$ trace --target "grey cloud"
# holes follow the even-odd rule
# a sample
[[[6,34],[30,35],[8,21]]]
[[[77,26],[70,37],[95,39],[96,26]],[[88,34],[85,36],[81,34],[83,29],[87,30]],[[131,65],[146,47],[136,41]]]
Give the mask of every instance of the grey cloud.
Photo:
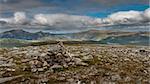
[[[4,0],[0,2],[0,12],[5,11],[23,11],[25,9],[37,7],[44,6],[45,4],[40,2],[39,0]]]
[[[0,12],[5,11],[24,11],[22,10],[27,9],[39,7],[54,7],[54,9],[61,8],[62,8],[62,11],[64,7],[64,11],[70,11],[74,12],[74,11],[78,12],[78,11],[80,12],[85,11],[83,12],[88,11],[98,11],[118,5],[127,4],[144,4],[149,5],[148,0],[50,0],[47,2],[46,2],[43,0],[0,0]]]

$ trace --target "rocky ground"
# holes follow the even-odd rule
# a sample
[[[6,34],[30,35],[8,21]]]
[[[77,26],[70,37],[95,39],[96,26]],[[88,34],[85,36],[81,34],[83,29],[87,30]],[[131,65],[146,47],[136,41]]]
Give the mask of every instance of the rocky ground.
[[[0,83],[9,84],[150,84],[150,50],[148,47],[138,46],[140,47],[128,46],[117,46],[95,45],[65,45],[65,46],[61,43],[60,43],[56,45],[32,46],[19,48],[1,48],[0,51]]]

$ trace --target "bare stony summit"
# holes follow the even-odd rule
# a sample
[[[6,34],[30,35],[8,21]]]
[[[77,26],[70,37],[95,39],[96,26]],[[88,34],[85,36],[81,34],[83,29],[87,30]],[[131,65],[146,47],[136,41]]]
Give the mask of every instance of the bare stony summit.
[[[10,84],[119,84],[125,84],[123,83],[134,84],[138,83],[145,84],[149,84],[150,82],[150,50],[148,47],[138,46],[139,47],[131,46],[112,46],[100,45],[102,46],[96,45],[65,45],[61,42],[60,42],[56,45],[34,46],[15,48],[1,48],[0,51],[0,83]]]

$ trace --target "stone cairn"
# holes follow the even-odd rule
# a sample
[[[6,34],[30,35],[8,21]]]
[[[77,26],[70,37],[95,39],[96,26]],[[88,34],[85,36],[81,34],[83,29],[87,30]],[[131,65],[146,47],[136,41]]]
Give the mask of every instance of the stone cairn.
[[[49,64],[51,65],[49,66],[56,65],[57,64],[66,67],[64,66],[68,64],[72,61],[73,61],[70,55],[70,54],[63,44],[64,43],[60,42],[54,47],[49,49],[47,56],[45,59],[48,63]]]
[[[56,46],[52,47],[50,47],[46,54],[43,56],[37,56],[31,61],[29,63],[31,67],[30,67],[32,72],[44,71],[45,70],[50,69],[54,70],[55,69],[60,69],[67,68],[69,66],[83,65],[84,66],[88,64],[84,63],[83,63],[81,59],[79,58],[72,57],[68,50],[66,49],[62,42],[59,42]]]

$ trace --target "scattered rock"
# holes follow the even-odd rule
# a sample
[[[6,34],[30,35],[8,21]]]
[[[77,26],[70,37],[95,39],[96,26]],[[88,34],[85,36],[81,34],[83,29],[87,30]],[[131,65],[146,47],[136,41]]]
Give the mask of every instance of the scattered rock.
[[[50,68],[55,69],[59,69],[63,68],[63,66],[55,64],[56,65],[54,65]]]
[[[44,70],[44,68],[38,68],[39,73],[40,72],[43,72]]]
[[[93,45],[75,46],[64,46],[62,42],[61,42],[56,45],[33,46],[17,48],[5,49],[1,49],[0,47],[0,83],[3,83],[8,81],[12,81],[12,83],[16,83],[35,84],[46,84],[50,82],[50,80],[56,81],[60,84],[62,84],[58,82],[63,82],[63,84],[74,84],[72,83],[87,84],[99,84],[99,82],[103,84],[115,84],[119,81],[121,81],[121,83],[129,83],[129,84],[137,81],[142,83],[149,84],[150,70],[150,55],[149,57],[150,52],[149,48],[143,48],[145,47],[139,48],[131,48],[119,46],[120,47],[114,46],[116,47],[104,46],[97,46],[92,47]],[[23,74],[26,76],[18,80],[12,80],[15,78],[11,78],[5,79],[5,77],[12,77],[16,75],[21,75],[19,74]]]
[[[121,80],[121,77],[117,74],[112,76],[111,75],[111,80],[116,81]]]
[[[1,64],[0,67],[8,67],[15,66],[15,64],[9,63],[7,64]]]
[[[23,76],[21,75],[17,76],[11,77],[1,78],[0,79],[0,83],[4,83],[15,79]]]
[[[14,73],[15,69],[12,69],[8,68],[7,71],[13,71]]]

